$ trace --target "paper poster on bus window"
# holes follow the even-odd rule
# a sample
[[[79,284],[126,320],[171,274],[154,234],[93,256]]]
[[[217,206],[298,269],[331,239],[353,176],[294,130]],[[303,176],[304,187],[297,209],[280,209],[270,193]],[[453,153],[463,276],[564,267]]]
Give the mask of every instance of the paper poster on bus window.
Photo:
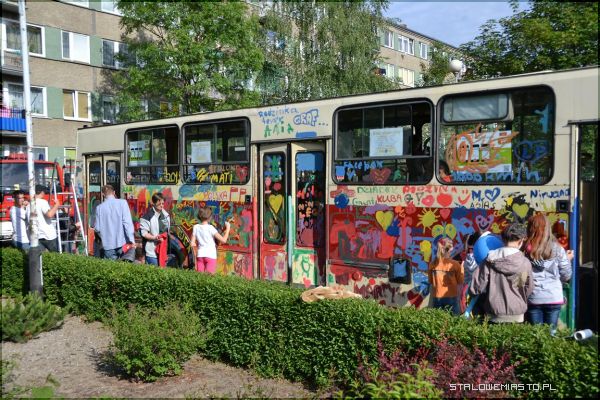
[[[403,147],[404,141],[403,128],[401,127],[392,128],[372,129],[370,131],[370,138],[369,157],[382,157],[399,156],[403,155]]]
[[[191,143],[191,163],[211,163],[211,141],[198,141]]]
[[[133,141],[129,142],[129,166],[135,166],[150,165],[150,155],[150,140],[141,140],[139,141]]]
[[[512,172],[512,150],[511,139],[514,134],[510,131],[495,131],[491,132],[472,133],[460,136],[456,143],[456,148],[458,157],[457,170],[468,170],[473,167],[477,167],[478,170],[484,170],[490,173],[508,173]]]

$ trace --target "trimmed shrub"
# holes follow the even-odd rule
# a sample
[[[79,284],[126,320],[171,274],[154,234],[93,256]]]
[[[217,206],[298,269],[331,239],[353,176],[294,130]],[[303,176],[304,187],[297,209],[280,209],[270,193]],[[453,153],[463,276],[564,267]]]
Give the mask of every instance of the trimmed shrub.
[[[2,247],[0,250],[0,256],[2,263],[2,296],[15,297],[19,295],[24,295],[27,293],[28,285],[26,279],[28,268],[27,264],[28,260],[25,254],[19,249]]]
[[[18,297],[14,299],[7,299],[2,305],[2,341],[6,340],[21,343],[25,342],[42,332],[59,327],[62,323],[67,312],[59,307],[43,301],[37,293],[33,293],[23,297]]]
[[[487,354],[510,353],[511,361],[519,363],[514,371],[522,384],[549,384],[557,391],[529,392],[527,397],[590,397],[598,394],[598,355],[597,348],[550,336],[547,327],[524,324],[487,325],[455,317],[446,312],[432,309],[416,310],[412,308],[392,309],[380,306],[375,301],[354,299],[303,303],[300,299],[301,290],[280,284],[262,281],[251,281],[235,277],[213,276],[184,270],[151,268],[143,265],[129,264],[63,254],[45,253],[43,257],[46,299],[56,304],[70,306],[73,312],[98,320],[110,315],[113,309],[126,310],[129,304],[145,307],[161,308],[172,302],[189,303],[200,319],[202,326],[210,327],[211,335],[207,341],[204,352],[207,357],[226,361],[237,366],[250,366],[264,376],[279,376],[326,385],[333,379],[336,383],[351,382],[355,375],[359,358],[371,360],[372,366],[377,366],[377,338],[381,337],[384,348],[391,352],[400,348],[411,353],[422,347],[431,348],[444,337],[453,342],[461,343],[469,349],[477,347]]]
[[[177,304],[171,304],[163,309],[150,310],[133,307],[127,312],[119,313],[114,316],[110,323],[114,334],[114,342],[110,359],[115,365],[123,370],[128,376],[147,381],[154,381],[161,376],[170,375],[176,375],[181,372],[183,363],[200,349],[205,340],[198,316],[186,306],[182,310]]]

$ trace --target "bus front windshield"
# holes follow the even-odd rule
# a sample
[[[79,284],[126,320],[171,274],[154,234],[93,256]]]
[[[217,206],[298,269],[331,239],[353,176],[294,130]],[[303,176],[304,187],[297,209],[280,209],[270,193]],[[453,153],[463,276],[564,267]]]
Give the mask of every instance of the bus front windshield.
[[[5,193],[19,189],[27,192],[29,189],[27,163],[15,163],[5,162],[1,164],[1,171],[2,179],[1,184],[2,192]],[[44,186],[53,191],[53,183],[56,182],[57,190],[61,192],[60,184],[57,171],[54,164],[50,163],[35,163],[34,168],[35,182]]]

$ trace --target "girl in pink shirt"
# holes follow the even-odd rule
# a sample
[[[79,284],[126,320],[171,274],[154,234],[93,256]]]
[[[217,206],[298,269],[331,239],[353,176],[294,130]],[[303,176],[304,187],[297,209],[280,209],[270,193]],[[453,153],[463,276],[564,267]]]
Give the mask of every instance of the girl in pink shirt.
[[[201,207],[198,213],[199,224],[194,225],[192,234],[191,243],[192,248],[195,249],[196,257],[196,271],[201,272],[207,272],[213,274],[216,272],[217,259],[216,240],[223,245],[227,242],[230,230],[230,226],[229,222],[225,222],[225,230],[223,235],[219,234],[215,227],[209,223],[212,216],[212,209],[208,207]]]

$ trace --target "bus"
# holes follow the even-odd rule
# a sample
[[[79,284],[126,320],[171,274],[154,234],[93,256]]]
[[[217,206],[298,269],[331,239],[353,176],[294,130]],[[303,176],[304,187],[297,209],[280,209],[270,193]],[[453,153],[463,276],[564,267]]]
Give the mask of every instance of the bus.
[[[475,232],[500,232],[510,221],[525,221],[537,211],[550,217],[555,235],[564,247],[576,250],[574,278],[564,292],[568,299],[561,321],[574,328],[579,271],[584,263],[597,274],[597,224],[595,186],[580,184],[581,170],[595,164],[595,154],[580,155],[581,138],[587,135],[596,141],[598,121],[598,66],[572,70],[551,71],[485,80],[226,111],[79,129],[76,157],[81,161],[88,223],[93,220],[94,208],[100,201],[100,186],[110,183],[129,204],[135,222],[148,209],[152,193],[162,192],[171,215],[173,239],[179,266],[193,268],[190,235],[200,206],[211,206],[218,230],[229,220],[232,226],[229,242],[219,247],[217,273],[280,282],[307,288],[319,285],[340,286],[386,305],[426,307],[430,299],[426,272],[440,237],[451,238],[457,256],[464,251],[466,238]]]

